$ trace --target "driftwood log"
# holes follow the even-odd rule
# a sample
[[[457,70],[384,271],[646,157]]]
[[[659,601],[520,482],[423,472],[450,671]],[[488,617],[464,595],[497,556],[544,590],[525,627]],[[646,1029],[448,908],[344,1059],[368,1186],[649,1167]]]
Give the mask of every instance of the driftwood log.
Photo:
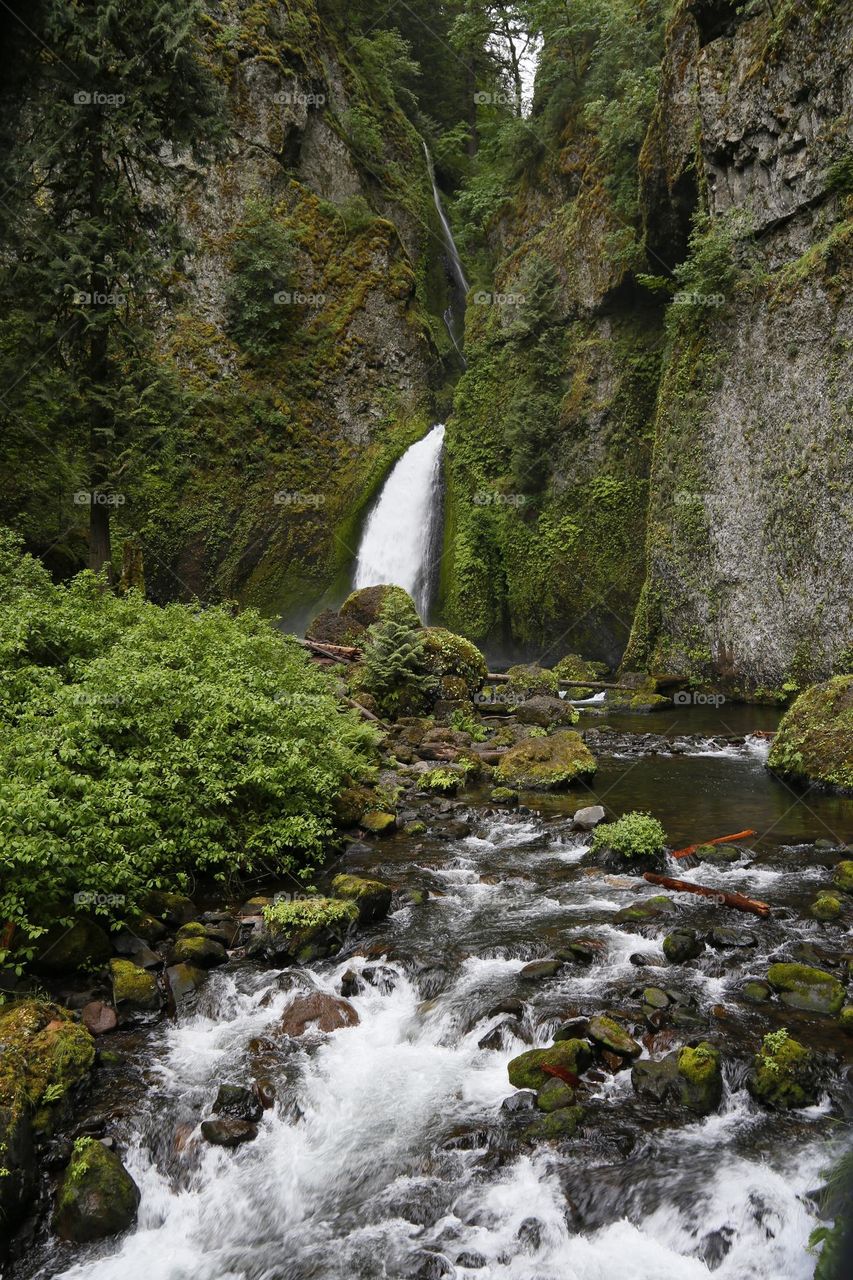
[[[676,859],[682,859],[691,856],[703,845],[715,845],[735,842],[757,835],[756,831],[751,828],[746,830],[726,836],[698,842],[673,852],[672,857]]]
[[[665,876],[646,871],[643,878],[648,882],[676,892],[687,892],[716,900],[721,904],[736,910],[753,914],[763,918],[770,915],[771,909],[769,905],[759,900],[755,900],[738,893],[727,892],[694,884],[690,882]]]

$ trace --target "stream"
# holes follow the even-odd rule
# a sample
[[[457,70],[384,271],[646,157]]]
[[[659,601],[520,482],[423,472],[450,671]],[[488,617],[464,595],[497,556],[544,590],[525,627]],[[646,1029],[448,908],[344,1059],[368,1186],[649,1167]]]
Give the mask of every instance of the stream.
[[[809,945],[837,954],[849,944],[842,927],[813,922],[804,911],[834,861],[814,841],[853,841],[853,799],[815,794],[804,802],[765,770],[766,742],[748,736],[735,744],[718,739],[774,727],[775,712],[729,706],[619,719],[586,712],[581,724],[633,751],[603,755],[595,789],[526,799],[527,809],[496,812],[483,795],[425,804],[426,836],[395,836],[348,853],[335,868],[377,875],[397,890],[389,918],[356,937],[344,954],[306,969],[278,971],[238,957],[212,975],[193,1008],[151,1029],[116,1034],[88,1110],[91,1132],[107,1125],[142,1193],[137,1230],[118,1240],[79,1248],[43,1238],[15,1273],[19,1280],[60,1275],[75,1280],[463,1280],[680,1280],[810,1280],[815,1264],[806,1242],[819,1220],[815,1194],[845,1127],[838,1120],[849,1108],[851,1051],[831,1019],[744,1001],[739,989],[746,976],[764,976],[769,961]],[[686,1118],[634,1095],[629,1071],[601,1072],[584,1103],[587,1119],[575,1140],[558,1143],[524,1141],[510,1098],[506,1062],[532,1045],[545,1045],[566,1018],[620,1010],[651,1054],[706,1035],[724,1050],[724,1097],[720,1110],[703,1119]],[[731,865],[677,873],[764,898],[774,909],[767,921],[740,915],[690,895],[677,895],[677,916],[645,924],[615,924],[614,913],[656,890],[630,876],[607,874],[584,861],[590,838],[570,830],[572,812],[595,795],[613,812],[640,805],[662,818],[673,840],[707,837],[753,825],[763,833],[750,855]],[[760,1108],[744,1089],[746,1071],[765,1031],[785,1025],[826,1055],[833,1085],[816,1106],[784,1114]],[[222,1082],[247,1083],[260,1074],[275,1082],[278,1100],[264,1115],[257,1140],[232,1152],[204,1144],[198,1131]],[[296,1041],[275,1032],[284,1009],[307,986],[340,996],[343,981],[360,1025]],[[747,945],[705,952],[687,965],[666,965],[660,941],[675,921],[706,931],[721,923],[740,931]],[[522,965],[582,936],[601,944],[592,965],[568,964],[544,982],[520,979]],[[644,1032],[638,993],[652,983],[677,993],[685,1024],[678,1031]],[[467,821],[470,834],[447,835],[449,819]],[[429,893],[423,902],[405,899],[416,888]]]

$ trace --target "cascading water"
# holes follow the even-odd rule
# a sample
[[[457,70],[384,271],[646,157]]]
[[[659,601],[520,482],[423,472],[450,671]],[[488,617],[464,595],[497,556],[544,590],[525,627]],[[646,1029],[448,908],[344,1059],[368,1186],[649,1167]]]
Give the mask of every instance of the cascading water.
[[[360,543],[354,577],[354,588],[385,584],[393,584],[404,588],[413,597],[422,619],[428,616],[441,523],[441,459],[445,429],[440,423],[406,451],[393,468],[367,521]]]
[[[469,287],[450,225],[445,212],[436,179],[431,155],[425,141],[423,146],[430,178],[435,206],[440,221],[447,259],[454,284],[454,295],[444,313],[444,322],[463,367],[467,364],[462,349],[462,333],[464,326],[465,299],[469,291]]]

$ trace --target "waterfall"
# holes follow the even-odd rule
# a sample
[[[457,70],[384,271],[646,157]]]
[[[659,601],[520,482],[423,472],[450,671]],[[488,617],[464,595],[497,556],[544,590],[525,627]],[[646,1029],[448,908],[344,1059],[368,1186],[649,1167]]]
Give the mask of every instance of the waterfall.
[[[441,527],[440,468],[445,427],[440,423],[404,453],[391,471],[369,516],[360,542],[354,578],[354,588],[385,584],[401,585],[412,596],[422,618],[427,617],[433,583],[433,573]]]
[[[469,285],[465,275],[449,222],[445,213],[435,175],[433,163],[428,147],[424,141],[423,146],[436,210],[441,224],[448,264],[454,281],[456,298],[451,301],[444,313],[443,319],[449,335],[463,366],[467,366],[461,344],[461,340],[464,316],[465,300],[469,291]]]

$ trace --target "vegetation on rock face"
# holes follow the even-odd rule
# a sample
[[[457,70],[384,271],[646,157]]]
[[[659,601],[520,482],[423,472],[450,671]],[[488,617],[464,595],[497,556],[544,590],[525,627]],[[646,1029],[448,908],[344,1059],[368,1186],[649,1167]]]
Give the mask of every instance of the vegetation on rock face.
[[[18,928],[16,947],[25,949],[50,924],[72,925],[77,913],[126,919],[152,886],[182,887],[191,873],[220,877],[258,865],[301,873],[318,862],[334,829],[332,803],[349,778],[366,772],[376,735],[339,706],[328,677],[312,666],[298,646],[251,612],[235,617],[224,608],[155,607],[134,594],[116,598],[91,574],[59,586],[8,537],[0,545],[0,658],[6,673],[0,705],[0,763],[6,780],[0,805],[4,863],[0,915]]]
[[[753,1071],[748,1080],[748,1087],[753,1096],[768,1105],[783,1109],[807,1106],[816,1100],[817,1095],[814,1057],[810,1050],[791,1037],[786,1028],[765,1035],[761,1049],[754,1059]]]
[[[593,831],[591,848],[593,853],[611,850],[625,859],[653,857],[664,852],[666,845],[666,833],[661,823],[648,813],[632,812],[613,822],[599,824]]]
[[[75,1142],[71,1158],[60,1185],[53,1220],[55,1230],[61,1238],[81,1243],[117,1234],[133,1225],[140,1199],[139,1189],[122,1164],[118,1156],[95,1138],[81,1137]]]
[[[768,761],[769,768],[781,775],[804,782],[853,791],[853,675],[843,675],[813,686],[800,695],[784,717],[775,736]]]

